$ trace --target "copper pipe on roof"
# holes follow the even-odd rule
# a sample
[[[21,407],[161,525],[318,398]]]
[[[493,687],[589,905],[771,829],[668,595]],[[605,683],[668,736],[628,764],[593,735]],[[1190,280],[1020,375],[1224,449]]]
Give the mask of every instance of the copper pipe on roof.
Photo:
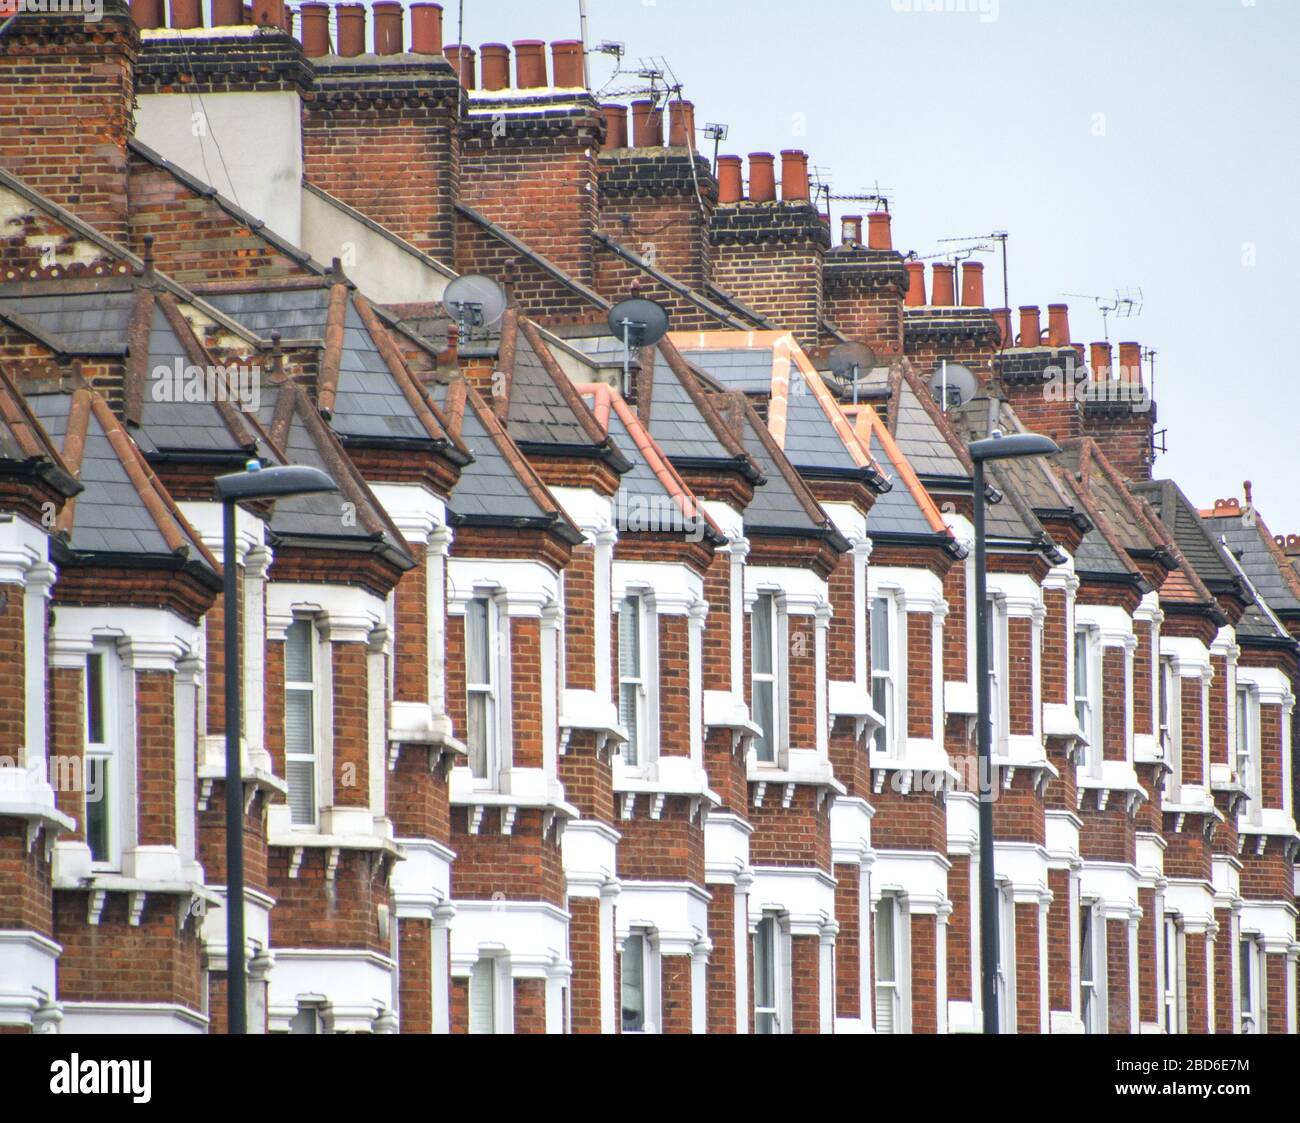
[[[552,70],[552,85],[561,88],[585,88],[583,44],[581,40],[568,39],[551,42]]]
[[[331,46],[329,36],[329,4],[310,0],[300,6],[301,25],[301,39],[305,55],[312,58],[325,56],[331,53]]]
[[[480,67],[480,85],[483,90],[492,91],[509,88],[510,82],[510,48],[504,43],[483,43],[479,49]]]
[[[373,16],[374,54],[386,56],[403,53],[403,5],[395,0],[376,0],[372,8]]]
[[[531,89],[547,87],[545,44],[543,40],[515,40],[513,44],[515,55],[516,77],[516,86],[521,89]]]
[[[343,57],[356,57],[365,53],[366,43],[366,7],[360,3],[344,3],[336,6],[338,54]]]
[[[765,152],[749,153],[749,201],[754,202],[766,202],[775,201],[776,192],[773,155]]]
[[[426,55],[436,55],[442,53],[442,16],[443,10],[441,4],[429,2],[418,2],[410,4],[411,22],[411,53]]]
[[[615,149],[627,147],[628,138],[627,131],[628,126],[627,122],[628,112],[625,106],[609,103],[601,106],[606,125],[606,133],[603,149]]]

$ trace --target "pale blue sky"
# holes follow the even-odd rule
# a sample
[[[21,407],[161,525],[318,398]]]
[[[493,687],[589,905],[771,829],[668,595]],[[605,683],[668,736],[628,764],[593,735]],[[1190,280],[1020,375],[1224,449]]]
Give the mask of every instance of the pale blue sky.
[[[1284,341],[1300,310],[1300,221],[1295,210],[1300,138],[1300,0],[710,0],[588,0],[589,42],[624,41],[629,67],[640,57],[665,56],[703,121],[726,122],[731,130],[723,152],[805,147],[839,193],[889,188],[896,248],[929,254],[944,248],[937,239],[1008,229],[1012,305],[1057,302],[1067,293],[1100,294],[1140,286],[1145,298],[1140,317],[1111,322],[1110,340],[1133,339],[1156,349],[1156,395],[1169,453],[1157,459],[1156,474],[1175,477],[1198,506],[1235,493],[1247,477],[1273,532],[1300,532],[1300,386]],[[579,0],[464,0],[465,38],[468,43],[577,36]],[[1091,301],[1069,298],[1073,336],[1086,342],[1102,338],[1102,318]],[[1000,261],[987,254],[989,303],[1001,303]],[[444,0],[447,42],[456,39],[457,0]],[[595,87],[608,77],[609,60],[597,55],[590,64]]]

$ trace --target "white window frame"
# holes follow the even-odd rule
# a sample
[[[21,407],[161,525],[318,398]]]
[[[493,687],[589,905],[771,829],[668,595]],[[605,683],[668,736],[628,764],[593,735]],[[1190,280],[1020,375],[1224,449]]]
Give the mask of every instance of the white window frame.
[[[1185,953],[1185,939],[1180,917],[1174,913],[1166,913],[1163,922],[1163,977],[1160,981],[1166,1034],[1186,1034]]]
[[[910,970],[910,932],[909,913],[900,894],[885,893],[879,898],[872,916],[873,977],[875,989],[874,1025],[877,1033],[906,1034],[910,1032],[909,974]],[[889,971],[893,978],[884,979],[882,969],[885,965],[886,943],[881,937],[882,925],[889,923],[892,937],[888,951],[892,954]],[[889,1028],[884,1027],[881,1011],[885,1003],[890,1004]]]
[[[83,804],[85,808],[85,840],[88,850],[91,846],[90,805],[93,801],[102,808],[105,816],[105,853],[97,857],[92,853],[92,870],[120,871],[127,842],[128,817],[131,813],[135,754],[129,717],[133,703],[134,676],[125,665],[114,639],[96,639],[86,658],[84,675],[86,703],[83,712],[84,751],[83,770]],[[91,717],[91,660],[98,660],[100,693],[99,708],[100,742],[92,738]],[[89,798],[92,790],[99,792],[96,801]]]
[[[286,734],[285,751],[285,781],[289,784],[290,764],[311,764],[310,787],[313,813],[309,821],[294,820],[291,801],[290,821],[293,829],[313,830],[319,825],[324,791],[323,776],[325,761],[323,732],[325,725],[323,718],[324,708],[330,703],[323,685],[322,641],[316,619],[306,616],[296,616],[285,632],[284,680],[286,711],[290,692],[303,693],[310,696],[311,732],[312,748],[310,753],[290,752]],[[303,627],[308,638],[308,653],[311,675],[311,680],[290,680],[289,675],[289,646],[292,632],[295,627]]]
[[[1105,1021],[1106,1014],[1105,1003],[1106,989],[1105,966],[1105,924],[1104,915],[1096,900],[1083,900],[1080,907],[1079,946],[1080,969],[1079,974],[1079,1009],[1083,1032],[1087,1034],[1100,1034],[1106,1032]]]
[[[1002,882],[998,887],[997,897],[998,917],[998,957],[996,977],[999,1012],[999,1033],[1015,1033],[1017,1023],[1016,966],[1015,942],[1016,936],[1016,924],[1014,891],[1010,882]]]
[[[510,973],[508,960],[501,955],[483,954],[472,964],[467,980],[467,1032],[471,1034],[510,1034],[513,1029],[513,981]],[[492,989],[489,1007],[492,1019],[491,1026],[485,1026],[475,1018],[476,1002],[476,989],[486,982]]]
[[[897,719],[901,710],[899,692],[901,678],[899,652],[900,619],[898,600],[891,591],[881,589],[870,598],[868,647],[870,660],[872,704],[885,723],[873,733],[872,746],[876,753],[888,756],[901,755],[905,744],[905,723]],[[877,657],[877,637],[882,637],[887,656],[888,668],[879,667]]]
[[[466,723],[464,734],[469,753],[466,765],[475,788],[493,790],[497,788],[504,763],[502,664],[504,657],[502,606],[492,590],[476,589],[466,601],[462,617],[464,649]],[[484,604],[485,612],[487,682],[471,682],[471,622],[476,604]],[[475,769],[475,747],[470,740],[472,700],[477,696],[484,698],[482,759],[481,774]]]
[[[1006,746],[1009,730],[1008,650],[1009,634],[1008,614],[1005,598],[995,593],[989,593],[986,618],[989,631],[989,686],[991,734],[990,743],[995,756]]]
[[[658,620],[649,611],[646,594],[641,589],[629,588],[618,602],[617,611],[619,638],[617,653],[619,681],[619,719],[629,736],[629,741],[620,747],[619,751],[625,765],[631,768],[645,768],[651,761],[652,736],[649,715],[649,704],[651,693],[648,688],[649,666],[647,624]],[[623,661],[624,645],[623,626],[630,605],[637,622],[636,672],[630,675]],[[625,698],[631,698],[635,710],[633,722],[629,725],[626,716]]]
[[[619,1032],[625,1034],[658,1034],[661,1030],[660,1014],[661,960],[654,930],[643,927],[634,927],[629,931],[620,948],[619,977],[620,984],[619,1003]],[[640,953],[640,981],[642,1008],[642,1028],[626,1029],[624,1020],[623,989],[626,985],[628,961],[627,954],[629,945],[637,946]]]
[[[756,688],[759,683],[770,684],[772,693],[772,730],[764,730],[764,739],[769,746],[770,756],[766,757],[761,754],[758,736],[754,737],[753,750],[757,765],[779,766],[788,742],[788,731],[786,725],[786,705],[787,669],[784,613],[780,595],[776,590],[760,589],[750,608],[751,703],[758,697]],[[758,672],[757,667],[754,623],[761,606],[770,613],[770,671]],[[757,724],[757,706],[751,704],[751,719]]]
[[[299,1002],[297,1013],[290,1018],[288,1033],[293,1034],[309,1035],[325,1033],[322,1005],[315,1002],[307,1003]]]
[[[1237,682],[1235,694],[1235,721],[1234,770],[1249,799],[1247,814],[1252,821],[1258,821],[1262,807],[1262,762],[1260,724],[1260,701],[1258,688],[1252,684]]]
[[[1159,709],[1158,717],[1161,748],[1169,768],[1169,784],[1173,785],[1166,793],[1176,799],[1178,787],[1181,783],[1182,766],[1181,755],[1181,680],[1175,659],[1167,655],[1160,655],[1158,659],[1157,676],[1157,702]]]
[[[1099,771],[1104,758],[1100,706],[1100,692],[1102,667],[1100,633],[1094,625],[1076,624],[1073,640],[1072,655],[1074,662],[1074,706],[1077,724],[1084,739],[1083,762],[1094,771]],[[1084,647],[1084,682],[1080,682],[1080,641]]]
[[[792,1031],[786,996],[789,990],[788,965],[788,936],[779,914],[772,912],[764,912],[755,926],[751,939],[753,965],[751,986],[754,1000],[754,1034],[784,1034]],[[770,941],[769,976],[767,980],[771,1001],[760,1005],[760,967],[759,946],[765,940]]]
[[[1238,959],[1236,968],[1239,973],[1240,1001],[1240,1019],[1239,1032],[1243,1034],[1260,1034],[1266,1032],[1265,993],[1264,989],[1265,975],[1262,950],[1256,933],[1242,933],[1238,945]]]

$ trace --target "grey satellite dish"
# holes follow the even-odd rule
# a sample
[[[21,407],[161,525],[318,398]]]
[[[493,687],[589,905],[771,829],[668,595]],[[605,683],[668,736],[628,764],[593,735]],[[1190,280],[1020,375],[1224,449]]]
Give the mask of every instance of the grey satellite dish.
[[[852,388],[853,400],[856,404],[859,381],[870,373],[876,363],[876,355],[872,348],[862,342],[846,342],[836,346],[827,354],[827,365],[834,376],[842,385]]]
[[[476,331],[481,335],[499,323],[503,317],[507,301],[505,292],[495,281],[483,275],[469,274],[454,279],[444,291],[442,302],[448,313],[457,323],[461,336],[467,339],[472,338]]]
[[[607,322],[612,335],[624,341],[628,349],[641,348],[658,342],[667,332],[669,320],[666,308],[654,301],[642,298],[632,298],[616,304],[608,313]]]
[[[623,373],[622,392],[630,395],[631,351],[657,343],[667,332],[669,319],[667,310],[657,302],[642,298],[631,298],[618,303],[608,312],[607,321],[611,334],[623,341]]]
[[[940,362],[932,374],[928,384],[935,400],[944,411],[963,405],[974,396],[978,388],[977,378],[967,367],[944,360]]]

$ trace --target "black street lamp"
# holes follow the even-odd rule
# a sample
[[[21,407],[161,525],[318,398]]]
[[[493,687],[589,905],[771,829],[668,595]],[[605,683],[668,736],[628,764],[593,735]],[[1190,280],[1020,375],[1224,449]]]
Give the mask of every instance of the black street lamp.
[[[993,436],[969,444],[969,450],[974,466],[975,593],[976,611],[977,741],[979,776],[980,892],[980,930],[983,1031],[987,1034],[999,1033],[997,1000],[998,920],[994,871],[992,747],[987,588],[985,517],[985,461],[1051,455],[1061,450],[1049,437],[1033,433],[1002,434],[995,432]]]
[[[216,495],[223,505],[223,568],[226,774],[227,953],[228,1033],[247,1034],[244,903],[243,788],[240,743],[242,720],[236,572],[236,505],[243,500],[266,500],[294,495],[337,491],[337,486],[326,473],[314,467],[293,465],[262,468],[257,461],[249,461],[246,471],[220,476],[214,480]]]

